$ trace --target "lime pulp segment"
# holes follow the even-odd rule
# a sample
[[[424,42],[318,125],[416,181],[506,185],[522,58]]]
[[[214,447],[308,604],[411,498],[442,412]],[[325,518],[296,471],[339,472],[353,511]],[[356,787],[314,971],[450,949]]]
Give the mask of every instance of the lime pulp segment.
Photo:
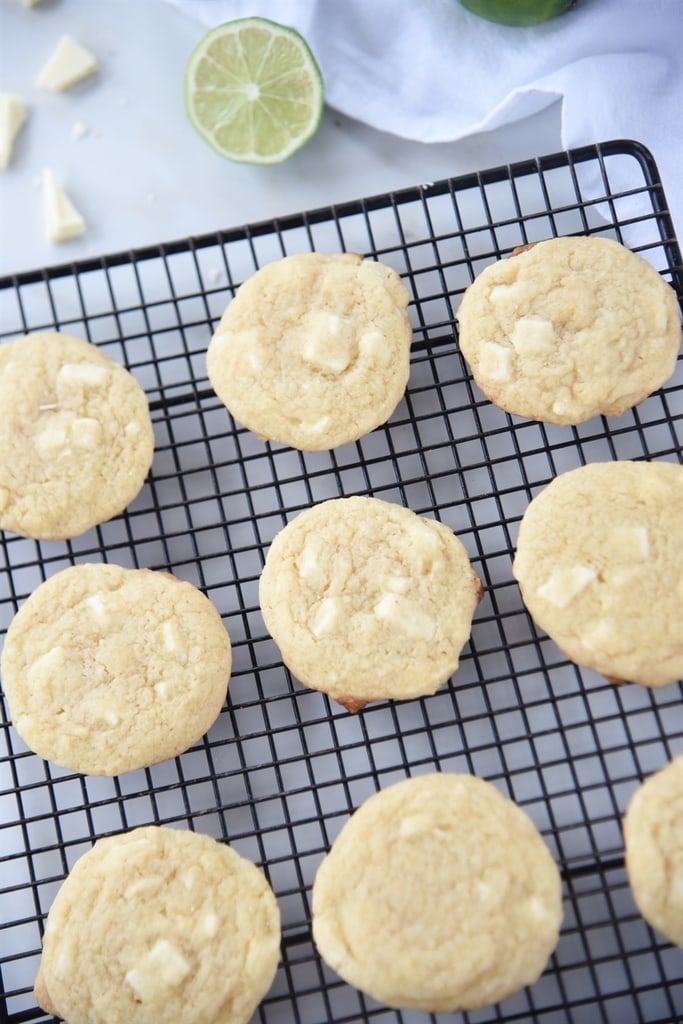
[[[220,25],[206,34],[192,53],[186,69],[186,104],[190,120],[201,135],[222,155],[237,161],[268,164],[283,161],[310,139],[319,125],[324,102],[322,77],[312,52],[301,36],[292,29],[260,18],[248,18]]]

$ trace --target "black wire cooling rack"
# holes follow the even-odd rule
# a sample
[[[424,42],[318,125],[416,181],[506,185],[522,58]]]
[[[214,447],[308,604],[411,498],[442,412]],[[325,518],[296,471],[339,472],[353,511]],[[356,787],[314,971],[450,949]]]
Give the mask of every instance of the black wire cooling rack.
[[[479,1024],[495,1021],[600,1024],[670,1023],[683,1018],[683,955],[647,927],[635,908],[624,869],[620,817],[639,782],[683,750],[681,684],[653,692],[632,684],[619,687],[569,664],[526,615],[510,570],[519,521],[531,497],[557,474],[585,462],[627,458],[680,460],[683,425],[683,361],[668,385],[616,420],[594,419],[577,428],[557,428],[506,415],[482,398],[459,354],[455,320],[460,293],[486,264],[524,243],[555,235],[590,233],[614,236],[645,256],[683,295],[681,259],[655,163],[641,145],[623,141],[596,145],[239,229],[0,280],[0,337],[58,328],[100,345],[131,370],[148,392],[157,446],[149,481],[125,514],[69,542],[41,543],[6,534],[0,538],[0,630],[4,633],[17,608],[42,580],[76,561],[103,561],[172,571],[207,592],[224,617],[234,645],[234,669],[225,709],[205,738],[176,760],[109,780],[63,772],[27,750],[8,721],[6,705],[0,725],[0,1018],[12,1023],[46,1020],[31,995],[47,911],[70,866],[102,835],[153,822],[195,829],[225,840],[264,868],[279,900],[283,921],[282,959],[277,978],[254,1018],[262,1023],[425,1022],[425,1014],[389,1011],[348,987],[319,960],[310,936],[310,890],[316,867],[353,808],[376,790],[408,775],[437,770],[477,773],[517,800],[541,829],[562,870],[565,919],[558,948],[539,982],[496,1007],[447,1019]],[[426,699],[371,705],[355,716],[298,684],[284,668],[260,618],[256,586],[273,535],[300,510],[322,499],[359,493],[376,495],[447,523],[461,537],[486,588],[458,673],[439,693]],[[264,442],[234,423],[208,385],[204,359],[211,332],[239,283],[270,259],[309,250],[360,252],[394,266],[410,287],[414,340],[409,391],[388,424],[353,444],[311,455]]]

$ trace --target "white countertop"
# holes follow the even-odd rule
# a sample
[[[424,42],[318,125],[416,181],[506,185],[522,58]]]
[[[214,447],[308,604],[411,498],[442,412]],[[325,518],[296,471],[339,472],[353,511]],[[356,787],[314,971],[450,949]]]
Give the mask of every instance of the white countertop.
[[[0,276],[201,234],[515,161],[561,149],[559,104],[518,123],[454,143],[425,145],[383,134],[328,109],[315,139],[286,162],[270,168],[236,164],[219,157],[195,132],[186,118],[183,103],[183,72],[189,54],[205,29],[161,0],[44,0],[33,8],[24,8],[18,0],[0,0],[0,91],[18,94],[28,106],[28,118],[16,141],[13,163],[0,176]],[[63,33],[71,35],[96,55],[99,72],[63,93],[53,94],[37,89],[35,78]],[[88,230],[82,238],[56,245],[46,240],[39,175],[48,166],[87,220]],[[88,129],[79,139],[71,136],[77,123]]]

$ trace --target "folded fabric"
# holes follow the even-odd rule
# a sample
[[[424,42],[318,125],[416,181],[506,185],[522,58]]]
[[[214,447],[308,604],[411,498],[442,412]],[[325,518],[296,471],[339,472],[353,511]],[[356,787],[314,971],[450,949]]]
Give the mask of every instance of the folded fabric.
[[[496,25],[467,11],[457,0],[342,0],[170,0],[205,26],[256,14],[295,27],[309,43],[322,69],[328,105],[377,129],[424,143],[451,141],[523,118],[562,98],[561,139],[566,148],[615,139],[636,139],[651,151],[658,165],[679,237],[683,235],[683,63],[679,57],[683,31],[683,0],[580,0],[566,13],[534,27],[520,28]],[[639,214],[638,200],[634,200],[633,217]]]

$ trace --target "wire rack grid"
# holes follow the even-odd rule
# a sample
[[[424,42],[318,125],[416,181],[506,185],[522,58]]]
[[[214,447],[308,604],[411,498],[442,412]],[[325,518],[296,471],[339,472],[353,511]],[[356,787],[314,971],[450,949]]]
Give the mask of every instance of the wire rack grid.
[[[510,570],[518,525],[531,497],[559,473],[586,462],[627,458],[680,460],[683,431],[683,362],[663,389],[616,420],[594,419],[576,428],[558,428],[506,415],[480,395],[459,352],[455,324],[459,297],[481,268],[523,243],[571,233],[605,234],[631,244],[683,295],[681,258],[654,160],[639,144],[618,140],[226,232],[0,280],[0,338],[55,328],[86,338],[127,366],[147,391],[155,429],[155,458],[146,486],[124,514],[68,542],[38,542],[7,534],[0,536],[0,636],[23,601],[43,579],[76,562],[102,561],[171,571],[201,588],[219,608],[232,638],[234,661],[228,699],[216,724],[198,744],[177,759],[109,780],[63,771],[28,751],[11,726],[3,697],[0,731],[0,1017],[11,1024],[48,1020],[31,997],[46,915],[65,874],[97,837],[151,822],[196,829],[224,840],[263,867],[278,897],[283,919],[282,959],[276,980],[253,1018],[263,1024],[421,1023],[426,1015],[385,1009],[343,983],[317,956],[310,933],[310,890],[316,868],[351,811],[376,790],[409,775],[437,770],[476,773],[519,802],[541,829],[562,871],[565,916],[559,945],[539,983],[496,1006],[456,1017],[463,1022],[523,1021],[541,1024],[665,1024],[683,1018],[683,958],[637,914],[624,869],[621,817],[638,783],[683,750],[680,683],[655,692],[633,685],[617,687],[568,663],[551,641],[531,624]],[[372,704],[355,716],[299,684],[283,666],[261,619],[256,588],[272,536],[303,508],[327,498],[360,493],[381,497],[446,522],[463,541],[486,590],[455,677],[431,698]],[[358,441],[328,452],[304,453],[260,440],[233,421],[208,384],[204,358],[212,330],[239,284],[266,262],[294,252],[354,250],[392,265],[409,285],[414,336],[409,390],[388,424]]]

